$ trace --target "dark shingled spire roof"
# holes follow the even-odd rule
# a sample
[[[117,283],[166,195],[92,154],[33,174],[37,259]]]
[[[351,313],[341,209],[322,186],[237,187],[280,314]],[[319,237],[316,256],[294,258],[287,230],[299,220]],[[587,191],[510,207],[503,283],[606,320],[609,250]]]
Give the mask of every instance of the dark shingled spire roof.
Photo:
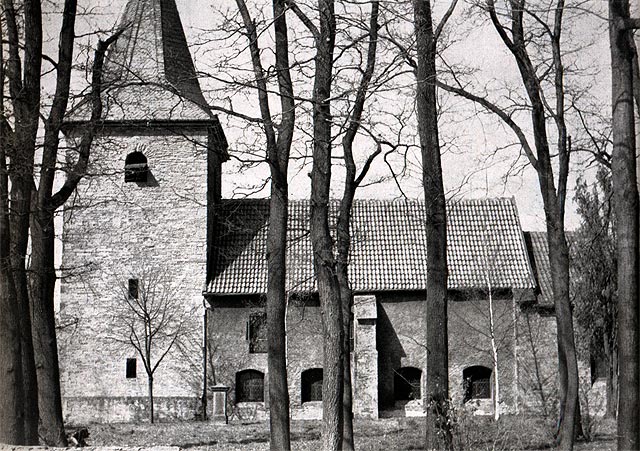
[[[104,78],[107,88],[103,94],[104,108],[103,118],[108,121],[153,120],[207,120],[213,118],[202,93],[176,5],[175,0],[128,0],[119,27],[126,29],[109,50],[105,61]],[[72,115],[72,120],[89,119],[88,108],[81,106]]]

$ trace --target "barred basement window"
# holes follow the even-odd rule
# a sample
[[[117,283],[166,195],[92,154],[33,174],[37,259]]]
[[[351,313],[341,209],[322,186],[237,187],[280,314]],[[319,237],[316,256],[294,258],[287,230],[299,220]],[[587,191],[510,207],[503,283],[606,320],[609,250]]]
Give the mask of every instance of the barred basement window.
[[[267,334],[266,313],[251,313],[247,327],[247,338],[249,342],[249,353],[267,353]]]
[[[394,394],[395,400],[412,400],[421,399],[421,382],[422,372],[420,369],[412,367],[404,367],[394,371]]]
[[[126,363],[126,378],[129,379],[136,378],[137,376],[137,359],[135,358],[127,358]]]
[[[235,389],[236,395],[236,402],[264,402],[264,375],[262,372],[255,370],[245,370],[236,373],[236,385]]]
[[[134,182],[145,183],[147,182],[149,170],[146,156],[140,151],[137,150],[127,155],[125,162],[125,182]]]
[[[491,378],[492,370],[483,366],[472,366],[463,370],[464,398],[464,403],[472,399],[489,399],[492,397],[491,390]]]
[[[128,282],[128,295],[129,299],[138,299],[139,295],[139,280],[137,279],[129,279]]]
[[[303,403],[313,401],[322,401],[323,370],[322,368],[312,368],[302,372],[301,377],[301,402]]]

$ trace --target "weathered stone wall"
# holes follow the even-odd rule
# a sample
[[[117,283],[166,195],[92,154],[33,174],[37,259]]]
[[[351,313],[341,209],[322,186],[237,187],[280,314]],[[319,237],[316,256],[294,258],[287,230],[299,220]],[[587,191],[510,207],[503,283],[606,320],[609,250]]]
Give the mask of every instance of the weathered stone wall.
[[[424,342],[425,332],[424,293],[381,293],[377,294],[378,302],[378,312],[377,335],[379,366],[379,409],[389,409],[394,407],[394,377],[395,371],[402,367],[413,367],[424,370],[426,363],[426,348]],[[421,393],[424,393],[425,381],[423,372]]]
[[[63,401],[63,410],[71,425],[85,425],[93,423],[112,423],[123,422],[128,423],[147,422],[149,418],[149,410],[148,397],[65,397]],[[155,418],[160,421],[177,419],[189,421],[194,419],[194,413],[199,407],[199,400],[193,397],[154,397]]]
[[[251,313],[264,311],[264,302],[258,297],[227,296],[210,298],[212,309],[209,314],[208,325],[208,341],[210,360],[209,369],[210,383],[223,384],[229,387],[230,416],[245,419],[265,418],[268,401],[267,386],[268,382],[267,353],[250,353],[247,332],[247,325]],[[315,368],[322,368],[322,344],[320,307],[316,297],[310,297],[290,301],[287,312],[288,379],[291,405],[294,418],[321,418],[321,405],[317,402],[301,403],[301,375],[304,370]],[[257,370],[265,374],[265,404],[244,402],[236,405],[235,398],[235,389],[236,373],[248,369]]]
[[[424,293],[377,293],[377,318],[365,318],[361,324],[356,324],[356,342],[359,331],[364,339],[372,321],[375,321],[375,338],[370,337],[368,346],[377,351],[378,404],[380,409],[402,408],[407,415],[421,413],[422,403],[416,400],[401,406],[396,406],[394,394],[394,373],[401,367],[413,367],[423,370],[425,366],[426,350],[424,343],[425,318],[424,309]],[[236,412],[240,418],[262,418],[266,412],[266,403],[241,403],[235,407],[235,376],[238,371],[254,369],[265,373],[265,388],[268,380],[266,354],[250,354],[246,328],[250,313],[264,310],[263,304],[259,297],[226,296],[210,298],[213,309],[209,316],[208,329],[212,360],[209,372],[215,375],[215,382],[230,386],[230,412]],[[316,297],[294,300],[289,303],[287,319],[288,373],[293,418],[318,418],[321,414],[320,403],[301,403],[301,374],[304,370],[322,367],[322,335],[320,309]],[[481,365],[493,369],[488,320],[488,300],[475,298],[463,301],[451,300],[449,304],[450,388],[454,403],[462,404],[463,390],[462,371],[468,366]],[[494,300],[496,330],[503,411],[515,411],[515,399],[514,318],[513,299],[508,295]],[[425,378],[423,374],[421,391],[424,395]],[[354,361],[358,362],[358,356],[354,354]],[[360,349],[356,343],[356,352]]]
[[[207,129],[174,131],[152,128],[106,130],[98,139],[93,149],[89,176],[81,184],[72,204],[67,205],[65,215],[60,324],[65,325],[60,335],[61,374],[63,397],[75,400],[65,413],[67,421],[81,422],[88,409],[78,407],[79,399],[86,398],[89,406],[95,398],[135,398],[147,396],[147,381],[142,362],[133,348],[114,342],[114,314],[124,302],[123,290],[129,278],[142,278],[147,274],[161,275],[161,288],[173,291],[185,309],[195,308],[183,354],[176,349],[170,353],[155,374],[154,395],[163,398],[199,398],[202,392],[202,289],[205,277],[207,216]],[[126,155],[138,149],[146,155],[151,173],[147,185],[124,182],[124,164]],[[138,357],[136,379],[125,378],[125,359]]]
[[[451,399],[458,405],[462,404],[464,394],[463,379],[463,369],[473,366],[483,366],[492,370],[492,392],[496,391],[493,378],[494,360],[491,343],[489,299],[465,292],[461,297],[453,296],[449,303],[449,320],[448,324],[449,336],[449,381]],[[497,349],[500,390],[499,398],[503,411],[513,411],[515,407],[516,379],[515,351],[514,346],[515,338],[514,331],[515,319],[514,302],[510,293],[493,295],[494,334]]]
[[[525,411],[547,414],[555,414],[558,392],[557,381],[558,371],[556,320],[555,316],[542,315],[534,308],[525,308],[519,311],[518,322],[518,364],[520,399],[520,406]]]
[[[520,400],[521,407],[525,411],[548,415],[556,415],[558,399],[558,380],[557,333],[556,318],[546,310],[540,310],[534,306],[521,309],[518,316],[518,361]],[[578,352],[578,368],[580,388],[579,394],[583,415],[592,415],[599,416],[604,415],[606,408],[606,379],[599,379],[592,381],[589,354],[584,355]]]
[[[425,322],[424,293],[378,293],[379,305],[378,334],[380,408],[385,409],[394,408],[394,372],[402,367],[413,367],[423,370],[425,366],[426,353],[424,339]],[[451,398],[456,405],[461,405],[463,397],[463,370],[469,366],[481,365],[493,370],[493,361],[489,330],[489,313],[488,300],[466,295],[464,300],[453,300],[461,298],[453,296],[448,305],[449,320],[448,324],[449,340],[449,382]],[[494,313],[498,352],[500,388],[500,398],[506,410],[513,409],[515,402],[514,329],[513,304],[511,296],[502,296],[494,300]],[[425,380],[423,372],[422,383],[422,393],[424,394]]]

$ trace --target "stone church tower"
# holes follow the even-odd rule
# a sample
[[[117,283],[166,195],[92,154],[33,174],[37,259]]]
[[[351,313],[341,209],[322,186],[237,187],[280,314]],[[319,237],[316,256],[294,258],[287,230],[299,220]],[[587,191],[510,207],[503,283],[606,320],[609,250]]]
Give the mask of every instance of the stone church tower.
[[[127,421],[147,417],[147,376],[142,359],[127,342],[132,334],[127,331],[126,300],[136,300],[144,294],[150,299],[177,298],[184,309],[190,311],[189,336],[169,353],[153,376],[157,416],[195,417],[202,392],[203,292],[206,275],[208,232],[213,234],[209,211],[220,198],[221,163],[227,159],[225,135],[217,118],[208,108],[200,87],[174,0],[129,0],[120,23],[126,29],[111,48],[106,60],[103,120],[92,150],[89,173],[65,210],[63,244],[63,272],[60,316],[63,327],[60,342],[62,386],[66,421],[115,420]],[[81,104],[71,115],[64,128],[68,140],[78,139],[89,110]],[[156,361],[164,348],[153,349],[152,364]]]

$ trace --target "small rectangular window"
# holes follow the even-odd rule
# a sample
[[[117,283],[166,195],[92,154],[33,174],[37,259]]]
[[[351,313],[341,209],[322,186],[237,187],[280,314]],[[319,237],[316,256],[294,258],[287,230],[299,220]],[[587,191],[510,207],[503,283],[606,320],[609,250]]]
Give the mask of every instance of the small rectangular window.
[[[249,351],[251,353],[267,353],[267,334],[266,313],[254,313],[250,315],[248,327]]]
[[[137,359],[135,358],[127,358],[126,363],[126,378],[129,379],[136,378],[137,376]]]
[[[138,299],[139,295],[139,280],[137,279],[129,279],[128,282],[128,293],[129,299]]]

